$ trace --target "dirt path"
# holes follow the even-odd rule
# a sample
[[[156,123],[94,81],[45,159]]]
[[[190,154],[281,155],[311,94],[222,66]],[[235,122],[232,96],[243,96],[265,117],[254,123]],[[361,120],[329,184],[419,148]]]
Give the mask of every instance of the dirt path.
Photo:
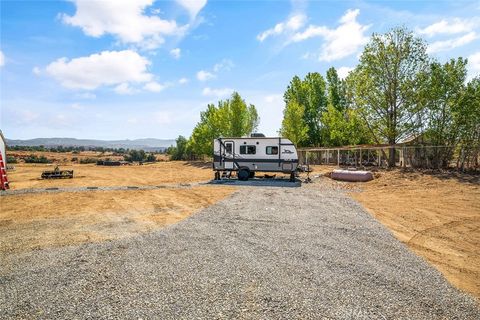
[[[442,275],[392,236],[390,232],[344,193],[325,184],[314,184],[297,188],[243,187],[230,197],[176,224],[147,234],[104,242],[10,254],[0,253],[0,281],[3,289],[0,293],[0,318],[154,318],[160,315],[164,319],[192,318],[295,319],[479,319],[480,308],[474,299],[451,286]]]

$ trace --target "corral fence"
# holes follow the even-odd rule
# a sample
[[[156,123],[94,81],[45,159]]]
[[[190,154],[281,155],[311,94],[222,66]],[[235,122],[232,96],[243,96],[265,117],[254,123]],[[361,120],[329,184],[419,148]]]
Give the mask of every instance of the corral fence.
[[[308,148],[298,148],[299,164],[320,165],[335,165],[345,167],[353,167],[357,168],[372,167],[379,167],[384,168],[388,167],[390,151],[393,147],[395,151],[395,164],[397,167],[412,168],[435,169],[441,169],[455,168],[464,171],[480,171],[480,154],[478,150],[455,149],[451,147],[418,145],[414,146],[398,145],[371,145],[365,146],[360,146]]]

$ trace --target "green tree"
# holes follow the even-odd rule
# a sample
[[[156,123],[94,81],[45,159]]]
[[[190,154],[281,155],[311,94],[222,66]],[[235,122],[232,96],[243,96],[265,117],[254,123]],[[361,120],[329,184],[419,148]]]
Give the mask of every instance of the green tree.
[[[290,102],[295,101],[304,107],[304,111],[303,122],[308,126],[308,132],[304,141],[299,141],[299,145],[317,146],[321,145],[321,131],[322,127],[321,120],[321,114],[327,109],[326,86],[325,81],[321,74],[314,72],[306,75],[303,81],[297,76],[294,76],[291,81],[284,94],[284,100],[286,105],[288,106]]]
[[[246,103],[237,92],[234,92],[229,100],[219,101],[217,108],[214,104],[209,104],[206,111],[201,112],[200,121],[194,129],[187,145],[195,155],[210,155],[212,152],[214,139],[220,137],[239,137],[248,135],[257,129],[260,120],[255,106],[251,104],[247,106]]]
[[[303,121],[304,117],[305,107],[294,100],[289,102],[284,110],[284,117],[282,122],[282,126],[280,130],[280,134],[284,137],[289,139],[297,146],[308,137],[308,128],[307,124]]]
[[[459,108],[464,92],[465,88],[464,84],[467,72],[466,68],[467,60],[460,58],[456,60],[453,59],[443,65],[437,62],[433,62],[430,66],[429,72],[422,76],[426,77],[423,89],[422,101],[425,108],[425,122],[426,126],[425,135],[426,140],[431,144],[437,146],[443,146],[434,150],[433,164],[437,167],[441,166],[444,167],[448,165],[452,157],[459,133],[459,129],[454,117],[454,110],[463,111]]]
[[[169,148],[167,152],[170,156],[171,161],[172,160],[185,160],[188,158],[187,149],[187,145],[188,141],[184,136],[180,135],[176,140],[176,146],[173,146]]]
[[[459,160],[457,164],[458,167],[463,170],[465,166],[474,166],[478,168],[479,166],[478,160],[480,155],[480,76],[477,76],[468,83],[459,104],[455,105],[453,108],[453,113],[455,124],[459,134],[458,137],[458,146]]]
[[[360,63],[355,69],[351,78],[353,87],[353,100],[357,109],[362,116],[376,143],[385,142],[390,143],[389,166],[395,166],[395,150],[393,146],[399,141],[415,133],[420,127],[421,106],[418,102],[418,91],[422,86],[420,74],[425,73],[429,65],[429,60],[426,50],[426,45],[422,39],[415,37],[413,33],[403,28],[395,28],[384,34],[373,34],[370,41],[365,47],[360,59]]]
[[[322,132],[323,136],[323,145],[328,146],[337,146],[363,144],[370,142],[369,134],[363,121],[360,117],[357,110],[352,109],[349,104],[347,94],[347,82],[339,78],[336,69],[332,67],[327,71],[327,87],[328,97],[327,95],[328,106],[326,111],[322,113],[322,122],[323,128]]]
[[[342,111],[346,109],[347,107],[346,84],[345,81],[339,78],[336,70],[333,66],[327,70],[326,78],[327,80],[327,89],[328,93],[327,100],[329,104],[333,106],[337,110]]]

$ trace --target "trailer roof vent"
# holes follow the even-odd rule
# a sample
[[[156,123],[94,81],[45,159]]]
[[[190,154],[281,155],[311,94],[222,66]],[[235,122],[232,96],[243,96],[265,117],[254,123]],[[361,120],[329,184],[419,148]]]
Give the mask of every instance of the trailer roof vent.
[[[253,133],[252,132],[251,137],[264,137],[266,136],[262,133]]]

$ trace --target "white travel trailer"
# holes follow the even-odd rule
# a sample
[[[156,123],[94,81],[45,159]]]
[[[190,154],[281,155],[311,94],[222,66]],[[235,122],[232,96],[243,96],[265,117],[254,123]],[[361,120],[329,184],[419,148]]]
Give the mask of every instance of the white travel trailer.
[[[220,179],[220,172],[226,172],[237,171],[238,180],[247,180],[254,177],[255,172],[275,172],[290,173],[290,178],[292,182],[295,178],[295,174],[298,164],[298,156],[295,146],[289,139],[278,137],[266,137],[261,134],[252,134],[252,137],[235,137],[219,138],[214,140],[213,167],[216,180]]]

